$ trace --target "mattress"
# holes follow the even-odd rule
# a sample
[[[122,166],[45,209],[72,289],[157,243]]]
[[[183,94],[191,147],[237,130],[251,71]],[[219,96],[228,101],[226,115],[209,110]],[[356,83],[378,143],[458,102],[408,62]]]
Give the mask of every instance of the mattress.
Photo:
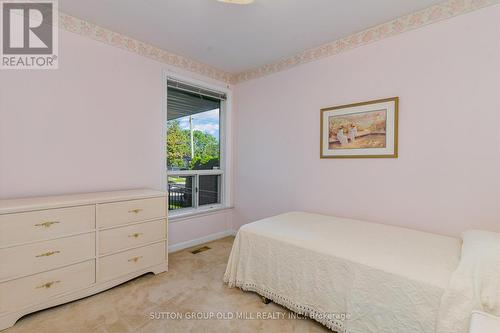
[[[230,286],[256,292],[298,313],[311,317],[337,332],[365,333],[370,332],[427,333],[434,332],[441,298],[460,259],[461,239],[454,238],[386,225],[300,212],[292,212],[248,224],[240,228],[235,240],[223,280]]]

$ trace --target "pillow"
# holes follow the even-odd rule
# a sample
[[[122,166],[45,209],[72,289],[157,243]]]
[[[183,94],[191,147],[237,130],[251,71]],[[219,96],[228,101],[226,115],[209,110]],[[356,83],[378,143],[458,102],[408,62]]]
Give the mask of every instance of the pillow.
[[[463,241],[461,258],[457,269],[452,273],[449,284],[442,297],[436,325],[436,333],[467,333],[471,315],[473,311],[481,311],[500,316],[500,233],[478,230],[470,230],[462,234]]]
[[[470,230],[462,234],[463,243],[462,248],[462,255],[460,265],[467,268],[463,273],[471,274],[473,278],[474,290],[474,294],[482,309],[477,309],[496,315],[500,315],[500,233],[478,230]]]

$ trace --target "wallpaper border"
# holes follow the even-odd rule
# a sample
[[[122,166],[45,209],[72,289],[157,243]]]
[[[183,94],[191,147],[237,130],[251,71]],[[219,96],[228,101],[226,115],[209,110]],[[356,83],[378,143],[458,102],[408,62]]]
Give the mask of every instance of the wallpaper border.
[[[450,18],[492,5],[500,3],[500,0],[450,0],[443,3],[426,8],[422,10],[393,20],[334,41],[322,45],[318,47],[306,50],[293,56],[284,58],[276,62],[242,72],[232,76],[231,81],[234,84],[258,78],[289,69],[296,66],[328,57],[377,41],[409,31]]]
[[[266,65],[238,73],[230,73],[209,65],[168,51],[135,39],[61,12],[59,16],[59,25],[62,29],[112,45],[185,70],[226,83],[235,84],[276,73],[310,62],[328,57],[377,41],[425,26],[434,23],[495,4],[499,4],[500,0],[449,0],[440,4],[429,7],[417,12],[403,16],[393,20],[365,30],[282,59]]]
[[[119,48],[124,49],[155,60],[204,76],[227,83],[230,83],[232,79],[232,74],[209,65],[168,51],[130,37],[120,33],[115,32],[97,25],[64,13],[59,12],[59,27],[67,31],[91,38]]]

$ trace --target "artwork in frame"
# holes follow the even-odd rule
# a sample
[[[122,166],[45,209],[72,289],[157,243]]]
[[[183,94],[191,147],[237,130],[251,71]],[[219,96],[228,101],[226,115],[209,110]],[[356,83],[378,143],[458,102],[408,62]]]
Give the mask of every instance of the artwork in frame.
[[[396,158],[398,155],[398,147],[397,143],[398,135],[398,111],[399,97],[389,98],[353,104],[332,107],[321,109],[321,127],[320,131],[321,141],[321,158]]]

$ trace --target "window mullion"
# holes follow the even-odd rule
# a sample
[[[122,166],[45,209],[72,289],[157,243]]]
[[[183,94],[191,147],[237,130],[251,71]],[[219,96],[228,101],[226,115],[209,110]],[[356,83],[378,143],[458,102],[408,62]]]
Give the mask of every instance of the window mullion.
[[[193,183],[194,189],[193,187],[194,195],[194,207],[196,210],[199,206],[199,175],[200,174],[196,173],[194,175],[194,185]]]
[[[225,194],[223,190],[225,179],[224,174],[221,174],[218,180],[218,184],[219,198],[220,203],[224,203],[225,201]]]

